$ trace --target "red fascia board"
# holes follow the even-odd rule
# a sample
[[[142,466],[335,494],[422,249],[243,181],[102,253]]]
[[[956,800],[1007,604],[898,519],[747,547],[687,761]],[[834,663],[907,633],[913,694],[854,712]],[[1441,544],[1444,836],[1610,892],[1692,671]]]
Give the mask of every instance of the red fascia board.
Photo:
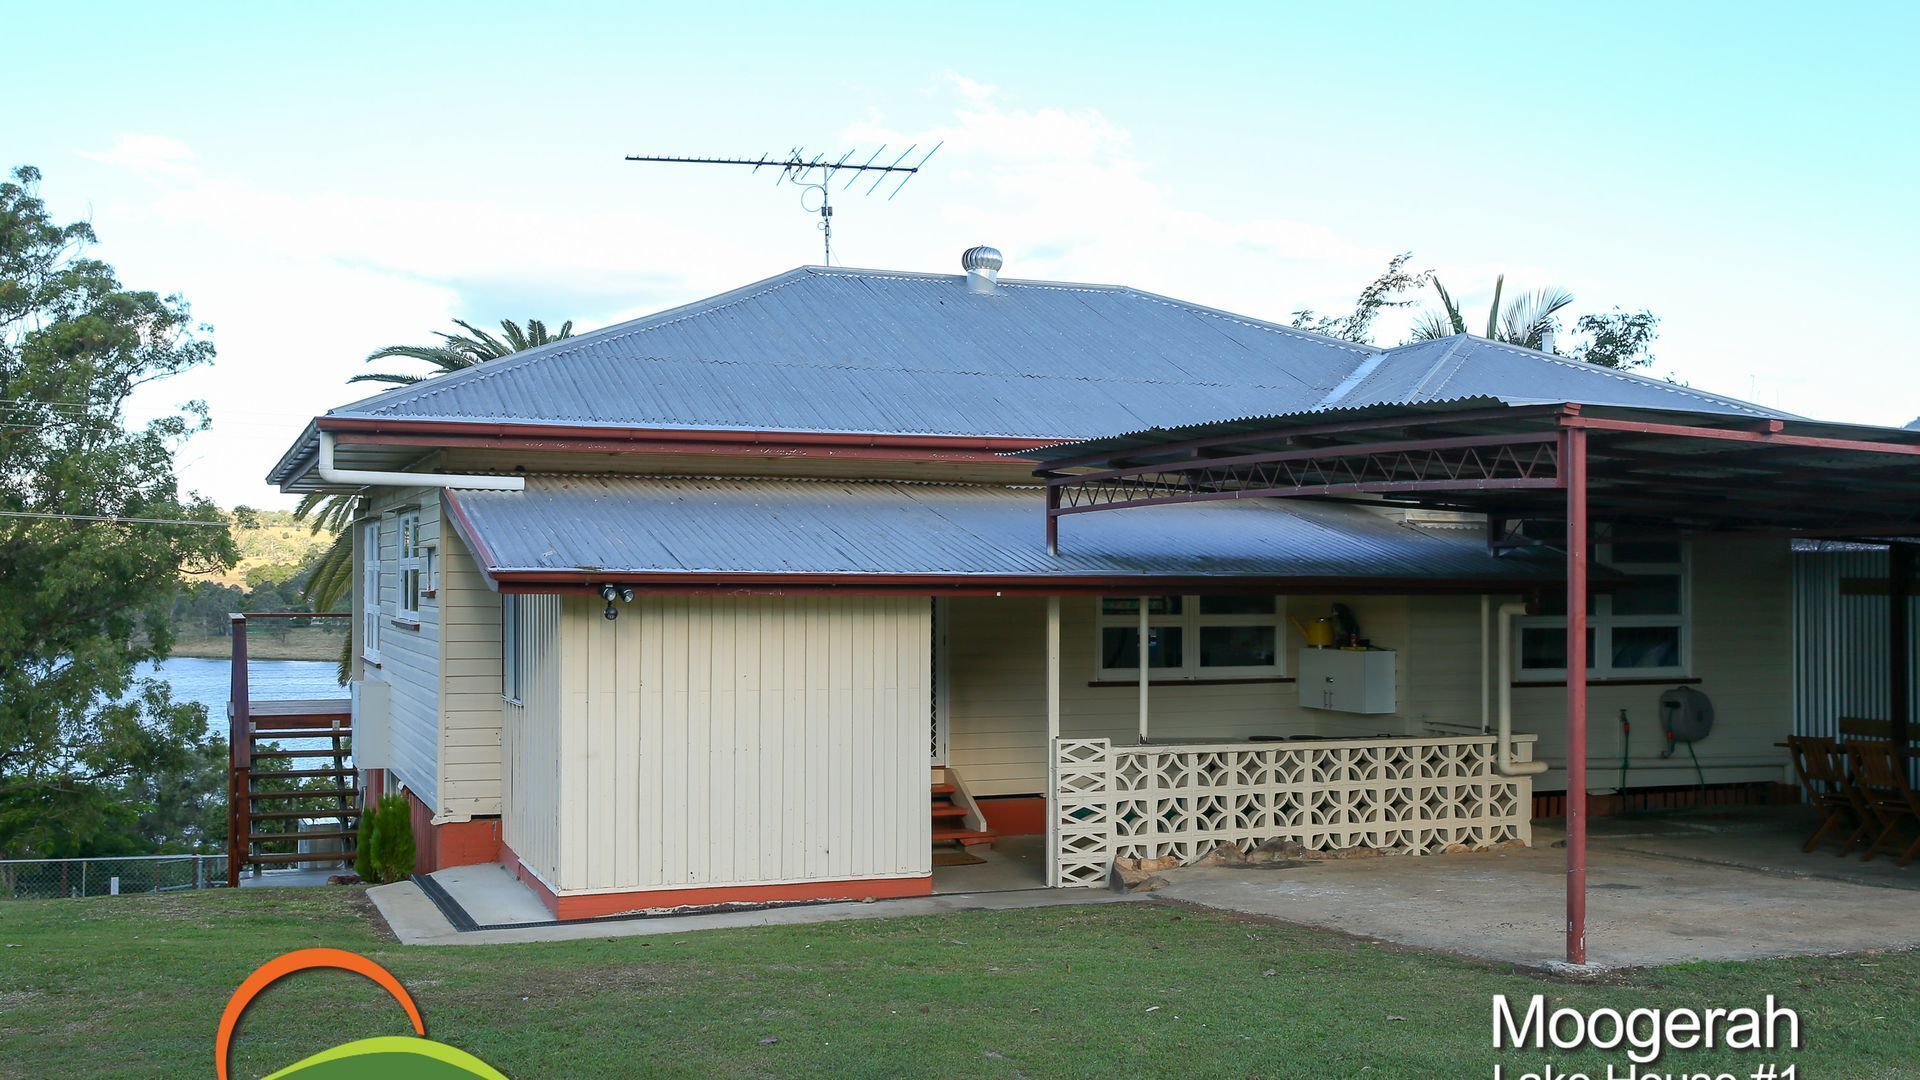
[[[1491,593],[1518,594],[1560,583],[1551,579],[1520,582],[1511,580],[1293,577],[1170,577],[1146,578],[1119,575],[989,576],[906,574],[738,573],[634,572],[489,570],[486,576],[501,593],[563,593],[596,595],[603,584],[630,586],[646,594],[781,595],[831,593],[845,595],[937,595],[1220,594],[1256,591],[1283,594],[1313,595],[1331,592],[1379,594],[1438,593]]]
[[[1002,437],[802,432],[740,429],[684,429],[446,421],[401,420],[327,416],[316,419],[317,427],[355,444],[526,448],[599,452],[695,452],[760,454],[780,452],[838,456],[923,458],[939,454],[941,460],[990,460],[1005,464],[998,454],[1048,445],[1051,440]]]
[[[1570,416],[1560,421],[1563,427],[1598,431],[1720,440],[1763,445],[1867,453],[1920,456],[1920,442],[1888,442],[1783,434],[1770,429],[1758,430],[1681,425],[1576,416]],[[1844,479],[1844,472],[1835,477]]]

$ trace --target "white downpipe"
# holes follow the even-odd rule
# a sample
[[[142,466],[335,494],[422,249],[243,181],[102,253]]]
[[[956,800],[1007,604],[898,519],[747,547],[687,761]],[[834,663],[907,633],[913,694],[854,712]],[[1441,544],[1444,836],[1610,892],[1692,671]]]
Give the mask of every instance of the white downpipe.
[[[1491,712],[1490,691],[1487,680],[1491,649],[1490,641],[1491,601],[1489,596],[1482,594],[1480,600],[1480,703],[1481,733],[1486,734],[1491,728]]]
[[[1515,759],[1512,737],[1512,654],[1513,648],[1512,617],[1526,613],[1526,605],[1510,601],[1499,606],[1498,683],[1498,729],[1494,760],[1495,771],[1502,776],[1530,776],[1544,773],[1548,767],[1545,761],[1520,761]]]
[[[474,490],[519,491],[524,490],[524,478],[516,476],[469,475],[337,469],[334,464],[335,438],[330,432],[322,431],[319,435],[317,471],[323,481],[334,484],[381,487],[445,487]]]

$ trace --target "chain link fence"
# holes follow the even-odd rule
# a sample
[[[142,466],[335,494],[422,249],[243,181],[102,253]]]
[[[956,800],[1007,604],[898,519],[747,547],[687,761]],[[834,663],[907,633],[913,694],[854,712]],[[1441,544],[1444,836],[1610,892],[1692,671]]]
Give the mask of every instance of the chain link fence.
[[[171,855],[28,860],[0,860],[0,899],[43,899],[184,891],[225,886],[226,877],[226,855]]]

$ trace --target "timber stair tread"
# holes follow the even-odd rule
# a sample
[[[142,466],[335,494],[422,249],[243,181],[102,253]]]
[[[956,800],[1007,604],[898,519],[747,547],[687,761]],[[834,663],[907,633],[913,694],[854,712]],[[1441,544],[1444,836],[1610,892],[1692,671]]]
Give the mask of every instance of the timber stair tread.
[[[337,808],[322,810],[262,811],[251,811],[247,814],[248,820],[294,820],[308,818],[336,819],[342,817],[360,817],[360,811],[357,807]]]
[[[354,857],[354,852],[346,849],[327,852],[289,853],[251,853],[246,856],[246,861],[251,863],[350,862]]]
[[[349,752],[339,749],[326,748],[316,749],[270,749],[255,746],[253,756],[256,760],[282,758],[329,758],[350,756]]]
[[[353,775],[357,770],[351,766],[337,767],[254,772],[250,774],[255,779],[267,778],[279,779],[294,778],[314,778]],[[331,793],[325,791],[321,791],[314,794]]]
[[[931,840],[934,845],[955,844],[964,847],[993,843],[998,835],[990,830],[969,828],[968,819],[972,814],[957,783],[949,781],[932,783],[930,796]]]
[[[293,832],[258,834],[249,834],[248,838],[250,842],[257,843],[319,839],[341,839],[357,837],[356,830],[302,830]]]
[[[320,729],[276,729],[256,730],[250,733],[250,741],[255,742],[288,739],[349,739],[352,733],[346,729],[318,728]]]
[[[318,789],[299,789],[283,791],[255,791],[247,793],[246,797],[251,800],[296,798],[337,799],[344,796],[356,801],[360,798],[361,792],[357,790],[322,788]]]

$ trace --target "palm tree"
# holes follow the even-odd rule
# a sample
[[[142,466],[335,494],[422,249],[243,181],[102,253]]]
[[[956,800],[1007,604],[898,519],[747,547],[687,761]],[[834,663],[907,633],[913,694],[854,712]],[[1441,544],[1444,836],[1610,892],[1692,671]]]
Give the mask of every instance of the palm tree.
[[[434,376],[459,370],[572,336],[572,320],[564,321],[554,333],[540,320],[528,319],[524,328],[511,320],[501,321],[502,337],[498,338],[461,320],[454,321],[465,333],[436,332],[442,344],[426,346],[388,345],[369,354],[367,362],[394,356],[426,361],[437,369],[422,375],[398,373],[366,373],[349,378],[349,382],[374,382],[405,386],[414,384]],[[328,611],[351,591],[353,542],[348,527],[355,518],[360,497],[352,495],[311,493],[303,497],[294,514],[295,520],[309,520],[311,533],[331,531],[335,539],[320,558],[302,591],[302,598],[313,611]],[[351,675],[351,634],[342,646],[338,672],[340,684],[346,685]]]
[[[389,345],[376,350],[367,357],[367,363],[395,356],[426,361],[437,369],[424,375],[389,373],[367,373],[352,377],[348,382],[376,382],[409,386],[438,374],[452,372],[572,336],[572,320],[562,323],[557,332],[550,333],[544,322],[529,318],[524,328],[510,320],[501,320],[504,341],[461,320],[453,320],[465,333],[434,332],[443,340],[437,345]]]
[[[1504,275],[1498,275],[1483,337],[1531,349],[1544,349],[1555,326],[1555,314],[1573,302],[1573,294],[1558,287],[1545,288],[1513,297],[1502,307]],[[1428,311],[1414,325],[1411,341],[1424,341],[1468,333],[1467,324],[1454,300],[1436,275],[1429,274],[1429,278],[1441,302],[1442,311]]]

